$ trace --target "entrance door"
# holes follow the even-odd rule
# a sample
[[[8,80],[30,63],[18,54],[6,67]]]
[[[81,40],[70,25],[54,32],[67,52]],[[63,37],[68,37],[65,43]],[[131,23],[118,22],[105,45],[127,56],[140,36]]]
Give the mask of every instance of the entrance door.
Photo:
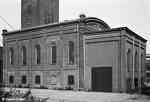
[[[112,67],[98,67],[94,68],[96,67],[92,68],[92,90],[95,91],[112,92]]]

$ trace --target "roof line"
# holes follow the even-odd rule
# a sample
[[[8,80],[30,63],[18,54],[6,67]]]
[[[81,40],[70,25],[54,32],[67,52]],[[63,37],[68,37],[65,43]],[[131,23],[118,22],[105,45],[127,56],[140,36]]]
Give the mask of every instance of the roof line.
[[[98,31],[90,31],[82,33],[85,34],[97,33],[101,33],[115,31],[120,31],[124,30],[128,32],[130,33],[128,34],[132,34],[136,37],[144,41],[145,42],[146,42],[148,41],[144,38],[140,36],[131,30],[127,27],[121,27],[117,28],[113,28],[108,30]]]

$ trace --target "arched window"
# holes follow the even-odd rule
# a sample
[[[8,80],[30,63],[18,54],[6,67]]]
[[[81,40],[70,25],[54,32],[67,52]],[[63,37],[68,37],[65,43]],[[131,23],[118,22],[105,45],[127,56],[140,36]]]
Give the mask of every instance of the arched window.
[[[127,57],[127,71],[129,72],[130,71],[132,62],[130,61],[132,61],[131,57],[132,58],[131,54],[131,50],[129,49],[128,48]]]
[[[74,42],[73,41],[69,41],[69,64],[74,64]]]
[[[41,83],[41,79],[39,75],[36,75],[35,78],[35,84],[40,84]]]
[[[144,56],[145,55],[141,54],[141,71],[144,71]]]
[[[51,52],[52,50],[52,64],[56,64],[57,62],[57,49],[56,45],[53,45],[52,48]]]
[[[24,65],[28,64],[27,63],[27,54],[26,47],[24,45],[21,50],[22,63]]]
[[[13,48],[10,48],[9,53],[9,58],[10,64],[14,64],[14,52]]]
[[[40,64],[41,62],[41,50],[40,45],[36,45],[35,48],[35,58],[36,64]]]
[[[22,77],[22,84],[26,84],[27,80],[26,76],[24,74]]]
[[[9,83],[12,84],[14,83],[14,76],[10,75],[12,76],[9,76]]]
[[[135,71],[138,71],[139,63],[138,54],[136,50],[134,58],[134,65],[135,69],[134,67]]]
[[[74,77],[73,75],[68,75],[68,85],[74,85],[75,82]]]

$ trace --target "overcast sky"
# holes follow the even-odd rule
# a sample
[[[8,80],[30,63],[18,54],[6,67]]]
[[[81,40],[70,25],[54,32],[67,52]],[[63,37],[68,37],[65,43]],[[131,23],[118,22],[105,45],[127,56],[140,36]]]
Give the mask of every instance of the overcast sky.
[[[150,0],[60,0],[60,21],[74,19],[78,18],[79,14],[83,13],[87,15],[85,16],[91,16],[99,18],[105,21],[112,28],[124,26],[126,26],[128,27],[135,32],[148,40],[147,49],[147,53],[150,53]],[[13,26],[14,30],[20,29],[21,17],[21,0],[0,0],[0,16],[7,20],[7,22]],[[12,30],[4,21],[0,19],[0,30],[4,29]]]

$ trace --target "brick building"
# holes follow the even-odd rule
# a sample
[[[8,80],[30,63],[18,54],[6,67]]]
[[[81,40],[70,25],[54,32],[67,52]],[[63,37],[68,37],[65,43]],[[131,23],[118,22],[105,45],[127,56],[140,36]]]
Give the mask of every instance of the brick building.
[[[111,29],[105,22],[99,19],[91,17],[85,17],[73,21],[69,21],[60,23],[51,24],[24,29],[18,31],[8,32],[3,32],[4,42],[5,57],[4,61],[5,75],[5,80],[6,84],[15,85],[20,85],[25,86],[29,84],[35,87],[45,86],[46,87],[66,87],[70,86],[76,89],[80,89],[80,88],[92,90],[120,92],[119,91],[127,92],[126,91],[131,88],[141,88],[141,79],[144,75],[144,60],[145,56],[146,40],[139,36],[129,29],[125,27],[119,28],[115,28]]]
[[[59,88],[63,88],[70,87],[77,90],[79,89],[88,90],[98,91],[117,92],[128,92],[132,89],[136,89],[136,90],[141,88],[142,79],[144,76],[144,64],[146,44],[146,40],[137,34],[126,27],[116,28],[110,28],[108,24],[101,20],[97,18],[93,17],[86,17],[81,14],[79,19],[69,21],[61,22],[57,22],[43,25],[39,24],[40,26],[31,26],[34,20],[30,23],[31,27],[24,27],[20,30],[16,31],[8,32],[5,30],[3,31],[4,53],[4,79],[6,84],[13,86],[25,86],[29,85],[33,87],[40,87]],[[37,15],[32,18],[38,17]],[[24,13],[22,13],[23,18]]]

